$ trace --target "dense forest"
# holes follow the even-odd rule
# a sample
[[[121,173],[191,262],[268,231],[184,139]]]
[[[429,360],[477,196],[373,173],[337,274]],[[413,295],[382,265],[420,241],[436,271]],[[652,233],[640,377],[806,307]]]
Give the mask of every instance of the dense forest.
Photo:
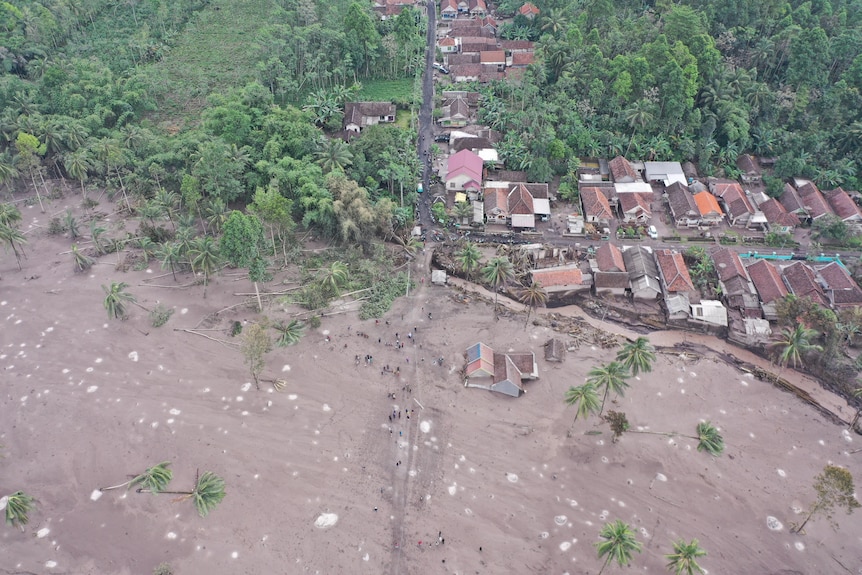
[[[735,160],[742,151],[776,158],[775,175],[811,177],[824,188],[858,189],[862,152],[862,2],[856,0],[783,1],[695,0],[645,2],[631,0],[535,1],[542,14],[531,21],[519,15],[499,29],[503,38],[537,40],[542,64],[532,67],[522,85],[500,84],[488,91],[482,119],[507,134],[501,152],[509,165],[531,170],[533,179],[546,181],[555,173],[565,176],[573,171],[569,158],[626,155],[637,158],[665,160],[695,160],[704,174],[736,176]],[[521,0],[504,0],[498,11],[515,14]]]

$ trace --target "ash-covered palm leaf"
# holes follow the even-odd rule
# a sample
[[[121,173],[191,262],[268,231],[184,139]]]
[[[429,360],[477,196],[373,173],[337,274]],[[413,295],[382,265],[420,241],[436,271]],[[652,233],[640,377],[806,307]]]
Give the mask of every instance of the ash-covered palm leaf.
[[[712,425],[708,422],[702,422],[697,425],[698,451],[705,451],[714,456],[720,455],[724,449],[724,440],[717,428]]]
[[[225,484],[223,479],[211,472],[206,471],[198,479],[194,491],[190,494],[194,504],[200,516],[204,517],[222,501],[225,496]]]
[[[284,347],[296,344],[301,340],[303,333],[303,324],[297,320],[293,320],[287,324],[281,323],[276,323],[273,327],[278,333],[278,337],[275,344],[279,347]]]
[[[168,467],[171,462],[162,462],[148,469],[143,473],[135,477],[129,484],[128,488],[137,487],[142,491],[147,491],[156,494],[165,490],[172,477],[172,472]]]
[[[34,498],[22,491],[18,491],[6,497],[5,514],[5,519],[7,524],[20,527],[23,529],[23,525],[27,524],[29,520],[28,514],[32,509],[35,502]]]

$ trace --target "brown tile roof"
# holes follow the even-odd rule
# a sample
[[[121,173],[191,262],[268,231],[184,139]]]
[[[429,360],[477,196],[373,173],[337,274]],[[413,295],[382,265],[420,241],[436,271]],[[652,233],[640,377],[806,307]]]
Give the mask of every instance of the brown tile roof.
[[[701,216],[705,216],[714,213],[718,214],[719,216],[723,216],[723,213],[715,197],[711,192],[703,191],[694,195],[693,198]]]
[[[489,172],[489,180],[516,182],[527,182],[526,171],[501,170],[497,170]]]
[[[498,353],[494,353],[494,374],[493,379],[494,385],[503,381],[509,381],[522,390],[523,386],[521,379],[521,375],[514,363],[506,354]]]
[[[495,187],[491,188],[487,187],[484,190],[484,204],[486,213],[490,213],[495,209],[501,210],[502,214],[508,215],[508,202],[507,198],[508,194],[508,190],[504,187]]]
[[[737,168],[745,174],[750,175],[759,175],[761,172],[760,167],[757,165],[752,156],[744,154],[738,157],[736,162]]]
[[[441,46],[455,46],[456,42],[454,38],[448,37],[444,37],[438,41],[438,45]]]
[[[450,68],[460,65],[473,64],[479,64],[479,53],[453,53],[448,55],[447,62]]]
[[[788,212],[782,204],[773,197],[768,200],[760,204],[759,208],[763,213],[769,223],[784,226],[794,227],[800,225],[800,218],[794,213]]]
[[[751,214],[755,212],[754,208],[742,188],[738,182],[720,181],[712,184],[711,191],[723,200],[729,211],[731,218],[738,218],[746,213]]]
[[[535,59],[535,56],[533,52],[515,52],[512,56],[512,66],[527,66],[533,63]]]
[[[628,273],[622,272],[609,272],[599,271],[593,274],[593,281],[594,285],[597,290],[604,289],[627,289],[629,286],[629,277]]]
[[[689,188],[679,182],[675,182],[666,188],[666,192],[668,196],[668,203],[674,217],[678,218],[686,214],[695,215],[699,215],[700,213],[693,196],[688,189]]]
[[[785,182],[783,192],[779,199],[780,202],[785,209],[790,213],[806,212],[805,206],[795,189],[791,184]]]
[[[524,183],[525,187],[532,195],[534,199],[548,199],[548,183]]]
[[[396,113],[396,108],[394,104],[390,102],[347,102],[345,105],[344,115],[346,123],[353,123],[363,125],[362,118],[365,117],[394,116]]]
[[[503,50],[488,50],[480,52],[480,63],[485,64],[494,64],[501,63],[505,64],[506,60],[505,53]]]
[[[814,271],[803,262],[796,262],[783,269],[783,276],[792,293],[798,297],[809,297],[814,301],[822,305],[826,305],[827,301],[821,287],[818,283]]]
[[[806,210],[814,219],[824,215],[832,213],[832,209],[826,201],[819,189],[812,183],[812,182],[808,182],[798,188],[797,192]]]
[[[534,46],[534,42],[523,40],[501,40],[499,43],[501,47],[505,50],[516,51],[533,50]]]
[[[486,138],[471,138],[458,138],[452,145],[452,149],[456,152],[465,149],[475,150],[480,149],[492,149],[496,146]]]
[[[777,268],[766,260],[759,259],[747,266],[747,271],[757,291],[762,302],[767,304],[784,297],[788,294],[787,289],[782,280]]]
[[[614,181],[621,181],[627,178],[638,179],[638,175],[628,160],[622,156],[617,156],[608,163],[610,173]]]
[[[528,375],[532,373],[534,368],[535,356],[533,352],[510,352],[506,354],[521,374]]]
[[[553,268],[546,268],[542,269],[535,269],[531,272],[533,281],[538,282],[545,288],[561,286],[575,286],[582,285],[583,278],[580,269],[574,268],[563,269]]]
[[[850,289],[858,287],[856,283],[852,278],[847,270],[840,264],[836,262],[832,262],[822,267],[818,268],[817,272],[822,279],[828,289]]]
[[[584,187],[580,189],[580,194],[584,209],[585,215],[599,219],[613,219],[613,213],[607,199],[601,189],[593,187]]]
[[[524,16],[533,15],[538,15],[541,11],[533,4],[529,2],[523,4],[519,9],[519,13]]]
[[[748,275],[737,252],[728,248],[721,248],[711,253],[715,269],[721,281],[725,282],[734,277],[740,276],[748,280]]]
[[[450,66],[450,71],[453,76],[458,77],[478,77],[481,73],[481,65],[477,64],[463,64],[457,65]]]
[[[843,220],[860,215],[859,209],[851,198],[841,187],[830,191],[824,192],[824,195],[837,216]]]
[[[623,193],[618,195],[619,202],[621,210],[625,213],[641,208],[648,216],[651,215],[651,211],[649,203],[643,196],[643,194],[637,193]]]
[[[507,203],[510,214],[517,214],[530,215],[534,213],[533,197],[524,184],[518,184],[512,188],[508,195]]]
[[[595,254],[598,267],[602,272],[626,272],[625,264],[621,250],[615,245],[611,243],[604,243],[597,249]]]
[[[668,292],[681,292],[694,291],[694,286],[683,258],[682,254],[674,250],[660,249],[655,251],[657,263],[666,284],[666,288]]]

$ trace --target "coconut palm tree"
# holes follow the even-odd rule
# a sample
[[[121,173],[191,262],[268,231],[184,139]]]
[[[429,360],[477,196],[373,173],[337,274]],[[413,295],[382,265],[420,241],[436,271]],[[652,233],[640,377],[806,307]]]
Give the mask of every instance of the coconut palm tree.
[[[459,265],[469,279],[478,268],[481,258],[481,253],[474,243],[468,242],[456,253],[455,258]]]
[[[108,313],[109,319],[113,319],[118,318],[123,319],[125,316],[125,305],[128,303],[133,303],[137,300],[133,295],[124,291],[129,286],[124,282],[112,282],[109,288],[102,284],[102,288],[106,295],[104,302],[104,307]]]
[[[87,200],[86,193],[84,184],[88,177],[89,171],[94,167],[88,151],[84,147],[68,153],[63,155],[62,160],[63,166],[69,176],[79,181],[82,193],[82,199]]]
[[[823,351],[822,346],[810,342],[818,334],[815,330],[807,328],[800,324],[793,328],[785,328],[781,333],[777,341],[773,345],[780,350],[778,357],[779,364],[783,367],[790,363],[794,368],[803,363],[803,357],[806,353],[814,351]]]
[[[17,491],[5,497],[5,503],[5,519],[7,524],[13,526],[18,526],[23,532],[23,527],[29,520],[28,514],[32,509],[35,502],[34,498],[22,491]]]
[[[527,306],[527,313],[525,323],[525,329],[529,319],[530,315],[538,306],[547,304],[548,299],[548,295],[540,282],[533,281],[530,285],[519,290],[518,295],[518,300],[523,304]]]
[[[705,451],[714,456],[720,455],[724,449],[724,440],[717,428],[711,425],[710,421],[702,422],[697,425],[697,436],[698,444],[697,451]]]
[[[223,478],[211,472],[208,471],[196,476],[195,484],[193,489],[189,491],[160,491],[161,493],[179,495],[181,496],[174,501],[183,501],[188,499],[192,499],[194,505],[201,517],[205,517],[222,501],[225,496],[225,484]],[[150,492],[149,488],[143,487],[137,489],[137,493]]]
[[[456,202],[453,207],[453,215],[458,221],[458,223],[463,224],[465,219],[469,221],[472,217],[473,213],[473,208],[470,202],[465,201],[463,202]]]
[[[193,270],[201,271],[204,275],[204,297],[206,297],[206,287],[208,283],[208,277],[217,270],[221,262],[218,245],[211,236],[203,236],[194,239],[191,243],[188,254]]]
[[[176,269],[182,261],[181,250],[179,243],[175,242],[167,242],[160,245],[154,255],[160,260],[162,269],[169,267],[173,275],[174,280],[176,281]]]
[[[641,336],[634,341],[626,344],[617,354],[616,358],[634,377],[641,372],[650,372],[652,368],[652,364],[656,359],[655,350],[646,337]]]
[[[302,337],[303,333],[303,324],[297,320],[293,320],[286,324],[280,322],[273,325],[273,327],[279,334],[275,344],[279,347],[286,347],[298,343]]]
[[[497,306],[499,289],[513,278],[514,273],[511,262],[507,259],[503,257],[496,257],[491,259],[488,263],[482,270],[484,280],[493,286],[495,293],[494,307],[495,313],[495,319],[499,319]]]
[[[708,555],[706,551],[700,547],[698,539],[692,539],[689,543],[681,539],[673,542],[673,553],[665,556],[669,561],[667,567],[669,571],[675,575],[693,575],[697,573],[705,574],[705,570],[696,562],[697,558]]]
[[[604,525],[599,535],[603,540],[595,544],[599,558],[606,558],[598,574],[600,575],[613,560],[620,566],[628,566],[631,562],[633,552],[641,552],[641,545],[636,539],[632,527],[619,519]]]
[[[628,385],[626,379],[631,376],[623,364],[618,361],[612,361],[612,362],[595,367],[588,372],[587,382],[593,384],[599,392],[603,390],[603,396],[599,416],[603,413],[605,402],[611,390],[618,396],[623,396]]]
[[[322,270],[319,279],[321,286],[325,292],[336,296],[340,295],[340,291],[342,287],[346,286],[349,280],[349,270],[347,265],[340,261],[335,261],[329,267]]]
[[[25,256],[22,245],[27,243],[25,238],[21,232],[15,226],[0,223],[0,243],[7,243],[14,253],[19,270],[21,270],[21,257]]]
[[[14,226],[18,224],[23,217],[17,207],[10,203],[2,203],[0,206],[0,225]]]
[[[95,261],[80,250],[77,244],[73,244],[71,248],[71,252],[73,256],[73,260],[75,265],[76,271],[83,272],[89,269]]]
[[[128,489],[135,487],[148,492],[156,494],[164,491],[172,478],[172,471],[168,468],[171,462],[162,462],[147,469],[139,475],[133,476],[126,482],[113,486],[100,488],[100,491],[112,490],[124,487]]]
[[[586,383],[580,386],[572,386],[565,392],[565,403],[569,406],[576,406],[576,414],[571,427],[573,427],[579,416],[585,418],[599,411],[600,406],[598,393],[594,384],[590,383]]]
[[[327,138],[322,135],[317,144],[317,148],[314,154],[316,162],[322,169],[326,173],[333,171],[342,171],[352,163],[353,156],[347,143],[340,139],[336,138]]]

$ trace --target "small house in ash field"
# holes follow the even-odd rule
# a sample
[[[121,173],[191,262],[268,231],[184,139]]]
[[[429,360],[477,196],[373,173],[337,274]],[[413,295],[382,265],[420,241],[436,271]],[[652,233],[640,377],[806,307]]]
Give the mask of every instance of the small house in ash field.
[[[465,387],[476,387],[505,394],[517,398],[525,392],[524,381],[538,379],[538,366],[533,352],[520,352],[498,353],[484,343],[478,342],[466,349]]]

